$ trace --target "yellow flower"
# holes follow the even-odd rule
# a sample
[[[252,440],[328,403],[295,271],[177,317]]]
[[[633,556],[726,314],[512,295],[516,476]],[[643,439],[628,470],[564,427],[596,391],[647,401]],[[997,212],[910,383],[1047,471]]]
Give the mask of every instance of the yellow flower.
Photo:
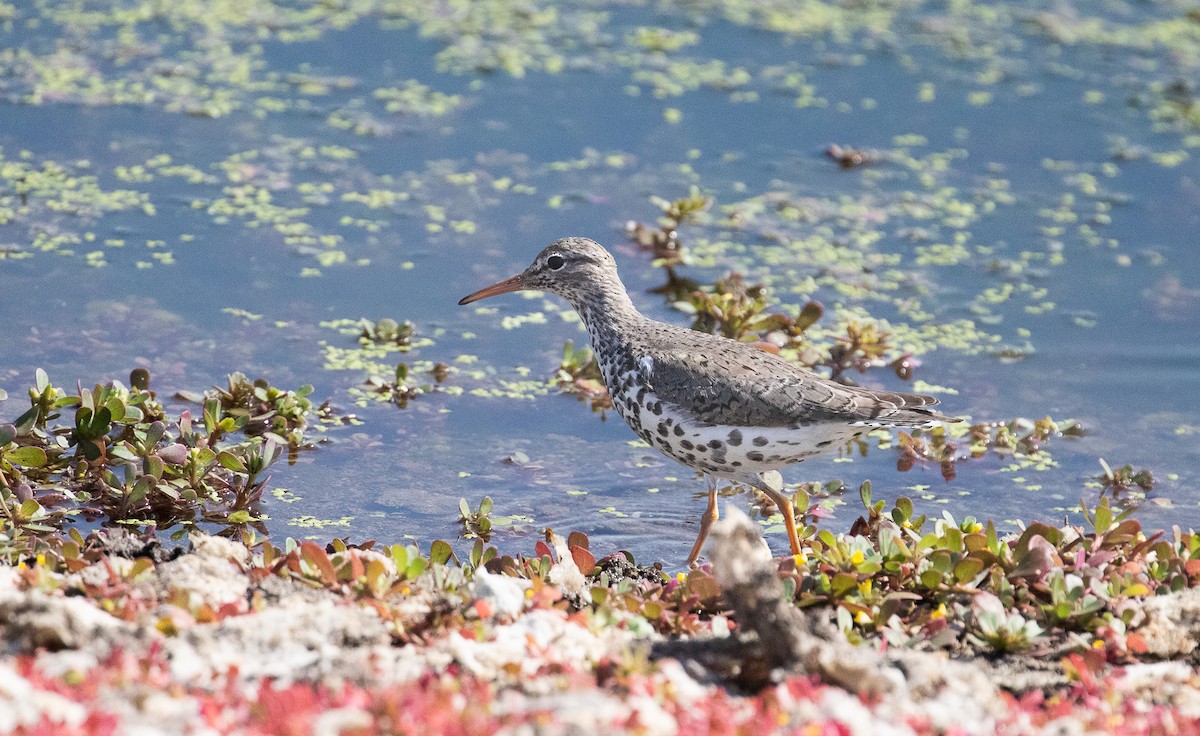
[[[796,567],[799,568],[806,566],[807,562],[807,556],[803,553],[799,553],[794,555],[793,556],[793,560]]]
[[[850,559],[851,563],[856,566],[862,564],[865,558],[864,553],[860,550],[856,550],[851,554]]]
[[[867,579],[859,582],[857,586],[861,594],[866,595],[870,594],[872,590],[872,579]]]
[[[684,583],[686,579],[686,574],[682,572],[678,572],[676,576],[677,582]]]
[[[940,603],[938,607],[932,612],[931,617],[933,619],[941,619],[945,618],[947,614],[946,607],[944,603]]]
[[[855,616],[855,621],[860,624],[868,624],[872,622],[872,617],[863,611],[859,611]]]
[[[970,528],[970,533],[978,533],[982,531],[984,527],[982,523],[978,522],[973,523]]]
[[[1097,639],[1092,642],[1092,648],[1097,649],[1102,649],[1106,646],[1105,642],[1101,639]]]

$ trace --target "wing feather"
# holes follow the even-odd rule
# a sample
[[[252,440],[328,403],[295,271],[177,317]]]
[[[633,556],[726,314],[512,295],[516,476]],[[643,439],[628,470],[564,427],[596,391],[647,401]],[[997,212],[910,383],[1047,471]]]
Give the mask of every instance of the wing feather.
[[[702,422],[719,425],[780,427],[822,422],[877,424],[881,426],[916,426],[938,421],[955,421],[928,408],[939,403],[931,396],[883,391],[842,385],[805,370],[777,356],[736,343],[731,347],[719,340],[705,341],[704,350],[649,352],[638,364],[639,375],[662,401],[686,408]]]

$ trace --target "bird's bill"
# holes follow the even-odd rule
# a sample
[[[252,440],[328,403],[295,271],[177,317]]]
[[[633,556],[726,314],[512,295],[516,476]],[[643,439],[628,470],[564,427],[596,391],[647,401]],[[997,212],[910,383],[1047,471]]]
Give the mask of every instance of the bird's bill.
[[[466,305],[482,299],[502,294],[526,289],[523,279],[523,274],[519,274],[479,290],[461,299],[458,303],[460,305]]]

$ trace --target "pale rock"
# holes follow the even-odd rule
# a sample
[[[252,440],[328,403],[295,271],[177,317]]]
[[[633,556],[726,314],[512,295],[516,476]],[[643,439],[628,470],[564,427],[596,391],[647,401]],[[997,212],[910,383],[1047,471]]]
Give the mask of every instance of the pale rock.
[[[250,552],[244,545],[221,537],[195,533],[190,536],[193,552],[159,565],[155,583],[160,598],[169,598],[173,590],[186,590],[193,605],[205,604],[215,609],[230,603],[244,603],[250,582],[244,571],[250,560]]]
[[[3,628],[8,645],[22,652],[43,648],[54,650],[82,648],[91,645],[106,650],[119,633],[130,632],[133,627],[103,611],[87,599],[48,594],[37,589],[26,591],[0,591],[0,624]]]
[[[488,573],[486,569],[481,568],[475,572],[471,587],[471,593],[474,598],[488,602],[496,615],[514,617],[522,611],[526,600],[525,593],[531,586],[530,581],[506,575],[496,575]]]

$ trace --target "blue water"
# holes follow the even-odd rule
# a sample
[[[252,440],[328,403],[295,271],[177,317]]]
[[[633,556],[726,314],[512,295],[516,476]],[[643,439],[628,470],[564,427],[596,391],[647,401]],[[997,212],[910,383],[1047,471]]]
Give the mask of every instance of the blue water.
[[[947,484],[932,466],[898,474],[890,450],[845,462],[826,456],[787,471],[788,481],[873,480],[876,498],[915,494],[920,511],[1013,520],[1060,520],[1083,499],[1094,503],[1099,460],[1150,468],[1160,481],[1138,512],[1148,526],[1200,525],[1200,496],[1194,491],[1200,428],[1200,257],[1193,243],[1200,217],[1197,129],[1154,130],[1146,109],[1126,103],[1153,83],[1190,70],[1166,49],[1129,50],[1060,45],[1019,25],[1007,37],[1023,45],[987,58],[955,57],[922,39],[935,7],[915,7],[897,21],[898,37],[794,38],[711,18],[705,22],[639,8],[614,8],[608,25],[615,44],[639,24],[697,31],[701,43],[673,54],[717,59],[748,69],[757,101],[733,101],[728,91],[705,87],[661,100],[611,58],[584,46],[568,57],[601,59],[582,70],[527,74],[439,72],[433,57],[444,45],[413,28],[387,30],[373,16],[305,43],[264,42],[261,60],[270,72],[304,70],[353,83],[323,95],[290,94],[294,108],[257,117],[250,108],[212,119],[170,112],[159,106],[21,102],[22,81],[10,82],[0,114],[0,147],[6,160],[55,161],[97,178],[101,188],[147,191],[156,208],[79,217],[42,210],[0,225],[0,243],[26,249],[36,228],[95,233],[73,256],[45,253],[0,263],[0,290],[11,297],[0,330],[0,386],[10,392],[0,417],[19,415],[35,367],[45,367],[60,385],[124,378],[135,365],[149,366],[161,393],[205,388],[236,369],[286,387],[308,383],[363,424],[338,430],[294,467],[277,466],[272,483],[300,497],[290,504],[267,498],[274,535],[422,540],[456,537],[458,499],[494,498],[497,515],[515,518],[493,541],[507,551],[527,551],[542,528],[586,531],[598,549],[627,548],[641,560],[680,561],[691,545],[705,484],[688,470],[629,442],[633,436],[615,414],[603,419],[572,397],[550,392],[521,400],[470,394],[501,379],[548,379],[557,367],[564,341],[585,335],[539,300],[510,296],[483,303],[486,313],[455,306],[458,297],[523,268],[542,245],[565,234],[587,235],[611,246],[638,307],[657,318],[686,324],[688,318],[649,292],[663,277],[623,235],[624,222],[658,217],[649,196],[678,197],[695,183],[718,204],[710,220],[683,229],[683,239],[714,259],[684,273],[705,282],[734,269],[771,281],[782,304],[817,298],[831,308],[827,323],[846,307],[905,324],[896,299],[918,298],[935,323],[975,317],[969,305],[984,288],[1027,284],[1046,293],[993,306],[994,324],[980,325],[1009,346],[1032,345],[1033,353],[1016,362],[946,347],[922,355],[917,378],[960,392],[942,397],[947,411],[983,422],[1049,416],[1081,420],[1089,435],[1049,445],[1058,466],[1015,483],[996,457],[960,463],[956,481]],[[778,224],[788,237],[873,231],[881,236],[862,251],[895,258],[916,284],[882,296],[843,296],[828,278],[801,294],[781,280],[771,226],[738,230],[722,225],[720,207],[769,192],[811,205],[812,220]],[[325,370],[323,344],[352,348],[355,339],[320,325],[328,319],[409,319],[435,344],[392,359],[443,361],[462,369],[447,381],[465,392],[422,395],[402,410],[386,404],[353,405],[362,373]],[[309,208],[297,218],[318,233],[339,235],[348,264],[327,266],[268,226],[218,221],[206,209],[231,183],[220,162],[251,150],[243,175],[267,184],[276,205]],[[990,179],[1004,179],[1013,200],[964,224],[904,210],[905,193],[950,190],[962,201],[982,201]],[[388,114],[370,91],[409,79],[464,99],[444,118]],[[909,167],[898,157],[846,172],[822,154],[830,143],[918,155],[961,149],[942,172]],[[141,164],[163,152],[216,178],[198,185],[162,175],[149,182],[121,182],[115,167]],[[927,228],[930,243],[948,243],[961,234],[975,252],[955,265],[916,265],[913,228]],[[1056,233],[1046,213],[1068,197],[1083,220],[1110,204],[1094,227],[1102,244],[1090,246],[1073,221]],[[826,106],[797,108],[768,69],[801,70]],[[345,107],[368,111],[388,126],[379,136],[360,135],[328,125],[329,113]],[[374,211],[340,197],[374,188],[409,191],[411,199]],[[55,26],[10,30],[4,43],[43,52],[53,47]],[[827,524],[846,529],[859,511],[853,491]],[[345,147],[355,158],[298,155],[301,145]],[[502,329],[502,317],[544,311],[545,323]],[[820,267],[791,254],[786,267],[799,276],[820,275]],[[870,386],[905,387],[881,368],[861,378]],[[445,207],[444,230],[431,233],[426,205]],[[1041,254],[1020,275],[1006,269],[1023,251]],[[294,522],[304,515],[347,523],[311,529]],[[1088,194],[1069,173],[1094,175],[1100,191]],[[1141,154],[1132,160],[1115,158],[1116,136]],[[527,194],[491,186],[504,176],[535,191]],[[998,83],[977,80],[992,62],[1006,71]],[[104,250],[107,267],[88,267],[83,253]],[[1186,153],[1176,166],[1154,161],[1151,153]],[[168,249],[174,265],[136,266]],[[343,217],[377,220],[378,231],[342,223]],[[518,451],[528,455],[536,469],[503,462]],[[476,184],[453,184],[443,174],[476,174]],[[233,307],[263,316],[252,322],[222,310]],[[474,230],[452,232],[450,220],[471,221]],[[919,99],[925,82],[936,89],[933,102]],[[988,105],[968,101],[980,90],[992,94]],[[1039,315],[1025,309],[1043,301],[1055,305]],[[683,115],[676,125],[663,118],[668,107]],[[582,169],[553,164],[591,158]],[[1127,13],[1167,13],[1136,5]],[[704,248],[724,240],[739,248]],[[896,143],[917,134],[924,144]]]

